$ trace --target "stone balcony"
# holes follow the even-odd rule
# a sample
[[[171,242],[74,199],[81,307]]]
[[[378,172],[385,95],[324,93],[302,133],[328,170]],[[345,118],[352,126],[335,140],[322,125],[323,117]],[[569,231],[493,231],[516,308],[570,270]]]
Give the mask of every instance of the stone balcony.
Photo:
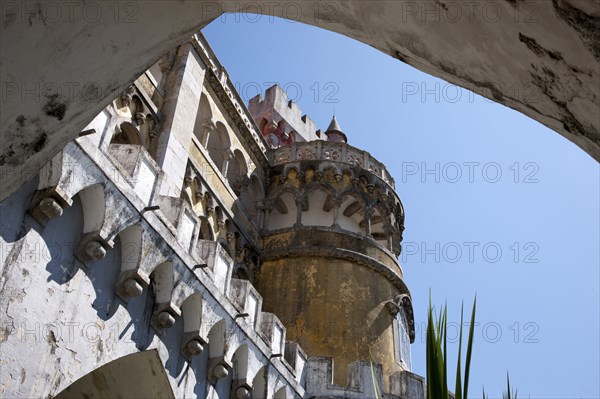
[[[272,150],[269,155],[269,159],[271,166],[281,165],[292,162],[313,160],[316,161],[327,161],[359,167],[369,172],[373,175],[387,184],[393,189],[395,189],[395,184],[394,180],[383,164],[377,160],[366,151],[357,148],[344,143],[330,142],[319,140],[307,142],[298,142],[291,145]]]
[[[262,204],[265,218],[263,225],[265,231],[263,235],[270,235],[276,232],[291,229],[296,230],[311,227],[319,227],[348,234],[356,234],[380,246],[398,257],[401,249],[400,244],[404,227],[404,211],[401,201],[394,189],[394,181],[383,164],[372,157],[368,152],[360,150],[345,143],[321,141],[294,143],[288,146],[271,150],[268,155],[271,166],[266,189],[266,197]]]

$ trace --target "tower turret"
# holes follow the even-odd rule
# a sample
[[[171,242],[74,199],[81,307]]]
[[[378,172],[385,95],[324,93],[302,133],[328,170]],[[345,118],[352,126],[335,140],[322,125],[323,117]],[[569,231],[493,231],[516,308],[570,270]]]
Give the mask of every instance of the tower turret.
[[[403,273],[398,261],[404,221],[404,213],[401,201],[394,189],[394,182],[384,166],[367,152],[347,144],[347,137],[334,116],[326,132],[328,139],[296,143],[270,150],[265,200],[260,204],[263,211],[261,265],[258,277],[258,289],[264,299],[263,305],[266,310],[277,315],[286,326],[288,339],[298,342],[309,356],[332,357],[334,364],[334,382],[345,385],[348,366],[354,362],[364,360],[382,364],[384,378],[398,372],[411,369],[410,344],[414,339],[414,324],[409,290],[403,280]]]
[[[328,141],[337,142],[341,142],[346,143],[348,142],[347,137],[340,127],[335,115],[334,115],[325,133],[327,136]]]

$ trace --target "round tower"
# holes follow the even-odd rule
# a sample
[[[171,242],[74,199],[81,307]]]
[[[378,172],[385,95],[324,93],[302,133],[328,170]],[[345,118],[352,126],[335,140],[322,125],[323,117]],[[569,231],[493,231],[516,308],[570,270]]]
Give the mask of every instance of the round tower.
[[[326,133],[328,139],[297,143],[271,150],[266,195],[261,207],[263,211],[263,238],[261,264],[258,280],[264,310],[276,314],[286,326],[288,339],[299,343],[308,355],[334,358],[334,383],[346,384],[348,364],[362,359],[382,364],[384,377],[401,370],[410,370],[410,344],[414,339],[414,325],[409,291],[403,280],[403,272],[396,258],[400,255],[404,218],[403,206],[394,188],[394,181],[383,165],[366,152],[347,144],[347,137],[334,117]]]

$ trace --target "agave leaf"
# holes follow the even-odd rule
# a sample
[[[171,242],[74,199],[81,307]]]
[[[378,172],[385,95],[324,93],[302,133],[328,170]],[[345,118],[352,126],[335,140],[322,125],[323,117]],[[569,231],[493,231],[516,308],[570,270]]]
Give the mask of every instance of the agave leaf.
[[[371,351],[369,348],[370,359],[370,363],[372,379],[373,384],[375,392],[375,398],[378,399],[382,399],[379,384],[377,380],[373,363]]]
[[[465,366],[464,389],[463,397],[466,399],[468,394],[469,375],[471,359],[473,342],[474,334],[475,316],[476,312],[476,296],[475,296],[472,309],[471,320],[469,331],[466,358]]]
[[[457,364],[456,373],[455,397],[455,399],[462,399],[462,393],[461,370],[461,358],[462,342],[463,320],[463,310],[464,304],[461,304],[461,321],[459,331],[459,344]]]
[[[448,398],[447,371],[447,328],[447,304],[445,304],[444,307],[442,322],[443,326],[442,325],[443,336],[439,338],[443,339],[443,354],[441,358],[443,372],[442,377],[442,383],[443,389],[442,393],[444,398]]]
[[[435,337],[433,317],[433,309],[431,303],[431,292],[430,295],[430,299],[428,315],[428,319],[426,339],[426,362],[427,376],[426,374],[427,383],[428,397],[431,398],[435,397],[435,392],[437,388],[437,382],[435,377],[437,361],[435,351]]]

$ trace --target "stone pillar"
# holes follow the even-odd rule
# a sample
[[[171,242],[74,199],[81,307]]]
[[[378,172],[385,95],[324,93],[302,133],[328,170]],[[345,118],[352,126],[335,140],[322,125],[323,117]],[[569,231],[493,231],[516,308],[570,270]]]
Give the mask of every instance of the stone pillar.
[[[223,153],[223,162],[221,166],[221,172],[224,177],[227,178],[227,175],[229,167],[230,162],[233,157],[233,156],[229,150],[224,150]]]
[[[206,149],[208,149],[208,145],[210,138],[211,134],[215,134],[216,128],[215,124],[211,121],[207,121],[202,124],[202,126],[201,145]]]
[[[372,237],[371,224],[371,219],[373,215],[373,209],[366,205],[365,210],[365,235]]]
[[[190,43],[186,43],[179,47],[174,65],[168,75],[165,90],[166,94],[162,112],[165,116],[157,145],[156,156],[156,161],[164,171],[163,180],[160,190],[161,195],[179,197],[180,195],[188,159],[188,152],[194,128],[196,114],[198,109],[205,73],[205,67]]]
[[[302,225],[302,212],[307,208],[308,204],[308,199],[306,194],[302,193],[295,196],[295,201],[297,209],[296,208],[297,211],[295,227],[301,227]]]

